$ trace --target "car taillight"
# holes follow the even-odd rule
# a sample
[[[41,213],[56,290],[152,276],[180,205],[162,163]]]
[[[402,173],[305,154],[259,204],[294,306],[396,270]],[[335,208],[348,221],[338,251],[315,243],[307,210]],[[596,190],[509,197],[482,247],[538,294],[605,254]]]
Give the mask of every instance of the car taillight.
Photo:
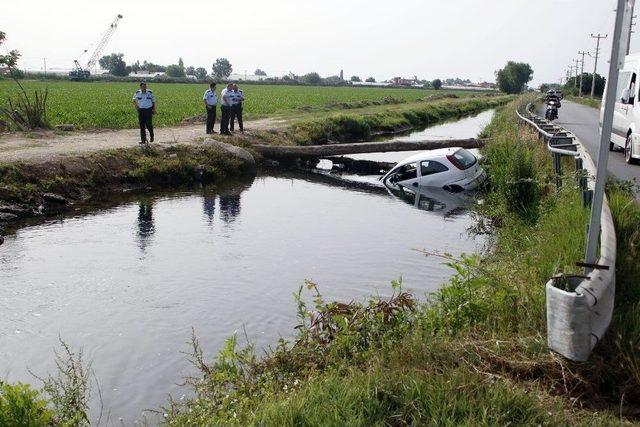
[[[446,155],[447,159],[457,168],[461,170],[463,170],[465,169],[461,162],[453,155]]]

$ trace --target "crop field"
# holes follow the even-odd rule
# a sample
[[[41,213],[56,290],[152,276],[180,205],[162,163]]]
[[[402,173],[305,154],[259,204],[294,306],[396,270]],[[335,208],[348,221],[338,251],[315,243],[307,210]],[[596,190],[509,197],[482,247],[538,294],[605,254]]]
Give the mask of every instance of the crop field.
[[[104,82],[25,81],[21,83],[30,91],[47,88],[49,92],[48,105],[48,118],[51,124],[71,123],[80,128],[132,128],[137,126],[137,120],[131,100],[134,92],[138,89],[137,83]],[[297,108],[323,106],[335,103],[363,101],[377,101],[387,97],[413,102],[437,92],[433,90],[418,89],[346,87],[324,87],[265,85],[248,85],[242,85],[246,99],[244,110],[247,118],[256,118],[284,113],[290,113]],[[191,84],[156,83],[149,82],[149,87],[156,95],[158,112],[154,120],[156,126],[167,126],[177,124],[184,120],[204,113],[202,97],[207,85]],[[8,80],[0,80],[0,103],[6,103],[8,97],[16,91],[15,82]],[[455,91],[460,96],[467,96],[473,93],[466,91]],[[218,93],[224,87],[218,84]],[[437,93],[447,93],[441,90]]]

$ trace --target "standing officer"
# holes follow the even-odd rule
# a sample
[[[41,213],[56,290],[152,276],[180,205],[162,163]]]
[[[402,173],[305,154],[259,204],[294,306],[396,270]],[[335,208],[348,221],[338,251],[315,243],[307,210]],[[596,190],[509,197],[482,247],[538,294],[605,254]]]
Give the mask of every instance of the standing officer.
[[[221,91],[221,112],[222,114],[220,126],[220,133],[223,135],[231,135],[231,132],[229,130],[229,124],[231,116],[233,102],[232,97],[233,84],[229,83],[226,88]]]
[[[156,102],[152,90],[147,90],[147,86],[145,81],[140,82],[140,89],[133,95],[133,103],[138,112],[138,119],[140,128],[141,140],[140,144],[144,144],[147,143],[145,128],[149,130],[150,142],[154,142],[154,133],[152,121],[152,117],[156,112]]]
[[[207,116],[206,125],[206,133],[209,134],[215,133],[214,130],[214,126],[216,118],[217,99],[216,90],[216,83],[211,82],[209,88],[204,94],[203,99],[206,109]]]
[[[232,100],[233,102],[232,113],[230,121],[230,130],[234,132],[234,124],[236,117],[239,125],[240,132],[243,132],[243,126],[242,105],[244,98],[243,91],[238,88],[237,84],[233,84],[233,95]]]

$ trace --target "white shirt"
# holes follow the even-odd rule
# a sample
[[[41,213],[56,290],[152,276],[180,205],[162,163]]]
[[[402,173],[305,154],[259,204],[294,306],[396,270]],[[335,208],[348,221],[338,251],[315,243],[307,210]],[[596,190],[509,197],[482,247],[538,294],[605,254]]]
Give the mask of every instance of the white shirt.
[[[233,105],[237,105],[243,102],[244,100],[244,98],[243,91],[238,89],[237,91],[233,91],[232,94],[232,101]]]
[[[155,102],[155,98],[152,91],[147,89],[143,94],[142,90],[138,90],[134,95],[132,99],[137,103],[138,108],[145,109],[152,108]]]
[[[204,94],[203,98],[209,106],[216,106],[217,104],[217,96],[215,92],[215,90],[208,89]]]
[[[232,91],[229,91],[227,87],[221,91],[221,105],[229,107],[233,105],[233,95]]]

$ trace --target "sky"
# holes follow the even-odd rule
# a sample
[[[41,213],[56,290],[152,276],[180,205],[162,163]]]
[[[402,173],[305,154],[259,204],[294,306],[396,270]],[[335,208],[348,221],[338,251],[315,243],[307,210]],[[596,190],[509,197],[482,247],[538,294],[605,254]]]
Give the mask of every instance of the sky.
[[[82,51],[94,48],[118,12],[125,17],[103,54],[124,53],[127,63],[144,60],[167,65],[183,57],[185,65],[202,66],[208,70],[216,58],[227,57],[237,73],[251,72],[260,67],[270,75],[280,76],[290,72],[301,75],[314,70],[324,76],[337,75],[343,68],[346,78],[355,75],[383,80],[397,76],[427,79],[457,77],[480,81],[495,81],[494,73],[509,60],[528,62],[535,72],[531,85],[560,81],[580,50],[594,52],[595,40],[589,37],[591,33],[612,34],[616,0],[397,0],[393,1],[349,0],[236,0],[225,2],[214,0],[184,0],[180,2],[159,0],[30,0],[12,1],[4,0],[0,17],[0,30],[7,32],[7,47],[22,52],[21,69],[42,70],[44,57],[49,70],[69,70],[77,57],[83,64],[90,58]],[[602,42],[602,54],[597,71],[605,75],[612,41],[610,36]],[[640,52],[640,35],[634,33],[630,50]],[[593,71],[593,58],[585,57],[585,71]]]

